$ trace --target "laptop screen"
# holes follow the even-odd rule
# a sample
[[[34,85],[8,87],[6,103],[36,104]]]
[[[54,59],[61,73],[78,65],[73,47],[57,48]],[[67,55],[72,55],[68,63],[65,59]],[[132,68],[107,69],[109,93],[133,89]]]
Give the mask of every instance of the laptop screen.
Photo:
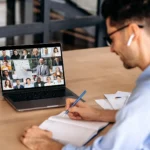
[[[36,46],[15,47],[11,47],[11,49],[4,49],[0,51],[1,76],[1,81],[2,89],[3,91],[7,90],[26,89],[33,88],[58,86],[65,85],[64,77],[63,62],[62,57],[61,46],[55,45],[44,45],[40,46],[42,45],[34,47]]]

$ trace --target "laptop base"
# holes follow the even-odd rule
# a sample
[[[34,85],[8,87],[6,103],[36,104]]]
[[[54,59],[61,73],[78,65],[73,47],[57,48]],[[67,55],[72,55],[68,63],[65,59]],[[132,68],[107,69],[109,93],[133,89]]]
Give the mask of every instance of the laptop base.
[[[45,109],[59,107],[64,107],[66,103],[66,99],[68,98],[72,98],[77,99],[78,97],[78,96],[68,89],[66,87],[64,94],[64,96],[61,95],[61,97],[55,97],[54,99],[54,97],[42,99],[28,100],[20,101],[19,99],[17,102],[16,98],[14,101],[11,96],[9,99],[9,95],[4,95],[4,97],[8,102],[9,104],[13,106],[16,111],[25,111],[34,110]]]

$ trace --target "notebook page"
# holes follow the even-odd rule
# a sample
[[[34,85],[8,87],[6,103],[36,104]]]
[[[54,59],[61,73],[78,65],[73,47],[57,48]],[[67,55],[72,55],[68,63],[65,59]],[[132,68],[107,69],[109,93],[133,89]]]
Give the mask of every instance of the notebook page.
[[[63,116],[64,112],[60,113],[60,114],[55,116],[51,116],[51,117],[47,119],[50,120],[51,120],[60,122],[69,124],[78,126],[90,129],[93,129],[98,131],[100,129],[104,127],[109,123],[105,122],[101,122],[87,121],[74,120],[70,119],[68,115]]]
[[[43,122],[39,127],[42,129],[47,130],[52,132],[53,134],[52,138],[57,141],[61,142],[63,144],[70,144],[68,143],[78,146],[82,146],[98,132],[92,129],[88,129],[83,127],[75,126],[77,125],[68,124],[52,120],[47,120]]]

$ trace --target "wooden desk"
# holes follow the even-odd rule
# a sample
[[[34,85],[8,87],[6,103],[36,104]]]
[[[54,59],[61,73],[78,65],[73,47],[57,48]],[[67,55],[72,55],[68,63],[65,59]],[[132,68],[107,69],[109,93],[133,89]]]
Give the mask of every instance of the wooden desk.
[[[118,90],[123,91],[131,91],[135,85],[136,78],[140,75],[140,69],[125,70],[118,56],[110,52],[108,48],[94,48],[92,49],[80,50],[64,52],[63,54],[64,56],[65,71],[66,81],[67,87],[74,91],[75,93],[79,94],[86,89],[87,93],[83,98],[91,105],[96,106],[95,99],[104,98],[103,93],[114,93]],[[5,150],[27,150],[27,148],[22,145],[19,141],[20,136],[26,127],[34,124],[38,125],[50,116],[55,115],[59,113],[65,109],[63,108],[56,108],[44,110],[40,110],[27,112],[16,112],[3,98],[0,92],[0,149]],[[99,135],[103,135],[110,129],[112,125],[110,125],[102,131]]]

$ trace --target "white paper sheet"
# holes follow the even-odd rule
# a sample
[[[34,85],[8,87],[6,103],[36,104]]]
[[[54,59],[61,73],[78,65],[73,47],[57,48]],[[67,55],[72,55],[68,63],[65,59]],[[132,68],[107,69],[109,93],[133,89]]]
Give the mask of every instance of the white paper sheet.
[[[130,97],[131,93],[130,92],[126,92],[118,91],[114,94],[119,97],[119,96],[122,97],[126,97],[126,96]]]
[[[119,97],[115,94],[104,94],[107,99],[111,105],[112,105],[113,109],[117,110],[122,108],[125,104],[128,98],[128,96],[124,97],[126,96],[122,97]]]
[[[108,103],[106,99],[97,99],[99,100],[95,100],[97,104],[99,104],[102,108],[106,109],[113,110],[112,106]]]

